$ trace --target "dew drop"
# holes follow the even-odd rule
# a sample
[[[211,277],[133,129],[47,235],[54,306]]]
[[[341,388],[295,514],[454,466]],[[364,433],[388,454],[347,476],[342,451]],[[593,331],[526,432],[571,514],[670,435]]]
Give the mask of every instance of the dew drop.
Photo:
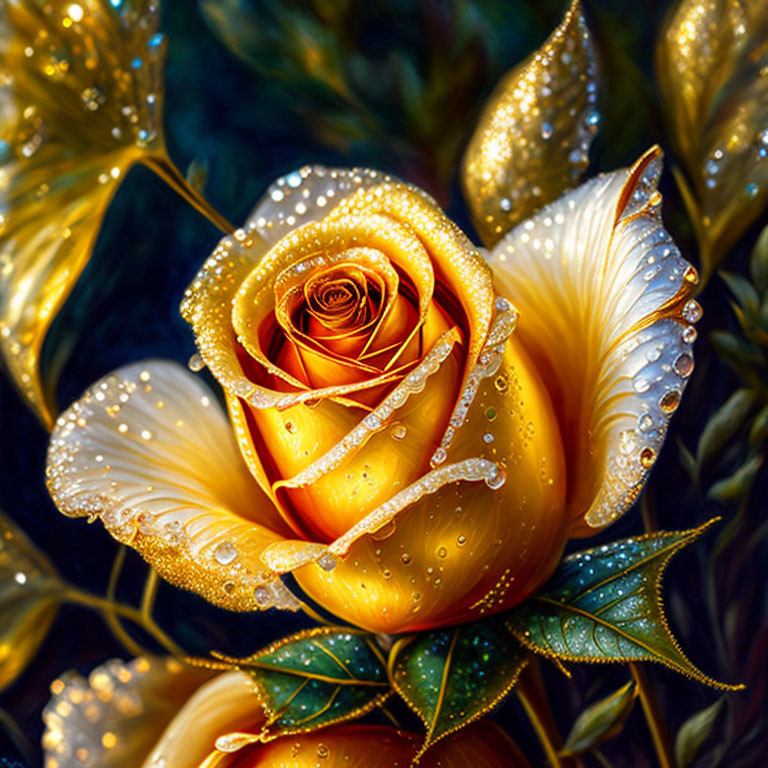
[[[260,607],[264,607],[269,604],[270,600],[270,595],[269,591],[266,587],[262,586],[257,586],[254,590],[254,597],[257,603]]]
[[[406,565],[410,564],[411,560],[411,556],[407,553],[403,553],[400,558],[402,563]]]
[[[238,551],[230,541],[224,541],[216,546],[213,553],[215,560],[222,565],[228,565],[236,559],[238,555]]]
[[[504,484],[506,480],[506,477],[502,469],[498,467],[494,467],[490,474],[485,478],[485,482],[488,487],[493,490],[501,488]]]
[[[677,407],[680,401],[680,392],[676,390],[671,390],[662,397],[659,404],[663,412],[668,414],[673,412]]]
[[[298,429],[295,423],[289,420],[285,422],[285,430],[291,434],[295,434],[299,430]]]
[[[324,759],[328,757],[330,753],[329,748],[324,744],[319,744],[317,748],[317,755],[319,758]]]
[[[198,353],[193,353],[190,357],[187,364],[189,369],[194,372],[198,372],[202,370],[205,366],[205,365],[201,357]]]
[[[447,548],[442,546],[438,548],[436,553],[439,558],[445,558],[447,554]]]
[[[656,458],[656,453],[651,447],[646,447],[641,451],[640,458],[641,463],[644,468],[650,468],[653,464]]]
[[[457,542],[457,546],[462,547],[466,542],[466,537],[462,534],[458,534],[456,542]]]
[[[685,304],[682,312],[682,316],[685,321],[691,324],[695,323],[702,317],[702,310],[698,302],[692,299]]]
[[[509,387],[509,382],[507,376],[502,373],[495,378],[494,383],[494,387],[500,394],[504,394],[508,391]]]
[[[691,344],[696,340],[698,334],[695,327],[691,325],[684,328],[681,335],[682,340],[686,343]]]
[[[639,377],[633,381],[633,387],[637,393],[642,394],[648,391],[650,387],[648,380],[643,377]]]
[[[490,407],[485,410],[485,415],[488,421],[494,421],[497,417],[497,413],[496,408]]]
[[[384,526],[377,531],[371,534],[371,538],[376,541],[380,541],[388,538],[394,534],[396,529],[396,524],[394,520],[390,520],[392,521],[387,522]]]
[[[402,440],[406,437],[407,433],[407,428],[402,422],[396,421],[391,425],[389,430],[389,434],[391,438],[398,441]]]
[[[694,366],[694,362],[691,355],[685,353],[678,356],[673,365],[675,372],[682,377],[687,377],[692,373]]]

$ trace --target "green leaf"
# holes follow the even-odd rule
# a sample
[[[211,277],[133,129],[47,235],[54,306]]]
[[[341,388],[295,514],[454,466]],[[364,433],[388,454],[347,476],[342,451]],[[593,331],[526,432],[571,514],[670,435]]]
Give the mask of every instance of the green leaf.
[[[757,313],[760,302],[760,299],[753,285],[746,279],[740,275],[724,271],[720,271],[720,275],[743,309],[753,316]]]
[[[755,401],[755,393],[748,389],[739,389],[709,418],[700,437],[697,448],[697,463],[700,469],[717,455],[725,445],[744,425]]]
[[[548,583],[538,594],[506,614],[508,625],[523,645],[542,655],[572,661],[609,662],[656,661],[703,683],[722,689],[740,688],[714,681],[703,674],[685,657],[669,630],[663,610],[660,589],[662,573],[671,557],[702,534],[716,520],[712,520],[697,529],[679,532],[661,532],[617,541],[566,557]]]
[[[692,764],[701,746],[710,734],[719,713],[725,701],[721,698],[712,705],[697,713],[684,722],[677,734],[675,741],[675,753],[678,766],[682,768]]]
[[[385,664],[372,636],[363,632],[335,627],[322,627],[305,631],[279,641],[250,657],[238,659],[214,653],[215,657],[224,663],[220,666],[242,670],[253,678],[265,703],[267,721],[258,738],[262,741],[269,741],[282,735],[308,732],[341,721],[358,717],[379,705],[391,693]]]
[[[607,697],[600,700],[591,705],[580,714],[570,732],[560,754],[564,757],[574,756],[593,749],[619,733],[625,720],[632,711],[637,693],[634,681],[630,681]]]
[[[762,293],[768,292],[768,225],[762,231],[755,245],[751,255],[750,264],[750,270],[752,279],[758,291]]]
[[[753,457],[741,466],[731,475],[713,484],[707,493],[707,497],[724,503],[736,501],[745,498],[750,492],[756,476],[763,462],[763,455],[758,455]]]
[[[749,436],[749,444],[752,449],[764,442],[768,436],[768,405],[765,405],[758,413],[753,420]]]
[[[753,344],[728,332],[721,330],[714,330],[711,335],[712,342],[719,356],[746,380],[750,377],[751,369],[765,366],[765,358],[760,349]]]
[[[393,648],[390,659],[392,685],[424,723],[427,730],[425,741],[418,756],[440,739],[488,713],[514,686],[527,661],[527,653],[505,626],[503,615],[419,635],[399,641]]]

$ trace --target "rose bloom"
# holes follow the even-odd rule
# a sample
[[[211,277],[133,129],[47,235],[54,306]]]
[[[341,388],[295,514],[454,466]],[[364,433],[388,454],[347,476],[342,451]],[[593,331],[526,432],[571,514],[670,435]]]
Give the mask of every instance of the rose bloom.
[[[140,657],[126,664],[114,659],[94,669],[87,679],[72,671],[51,683],[52,697],[43,714],[46,729],[43,739],[46,768],[260,768],[408,768],[421,745],[422,737],[387,726],[339,724],[305,734],[284,735],[262,744],[253,741],[267,721],[255,685],[245,673],[235,671],[216,674],[181,664],[173,659]],[[435,744],[418,763],[423,768],[523,768],[529,765],[510,738],[490,720],[476,722]],[[238,734],[228,753],[216,749],[217,740],[226,741],[229,734]]]
[[[274,183],[243,229],[223,239],[187,290],[181,310],[196,334],[200,360],[222,387],[226,413],[208,388],[178,364],[156,360],[130,365],[98,382],[58,420],[49,451],[48,484],[57,506],[67,515],[99,516],[112,535],[138,550],[164,578],[233,611],[299,605],[280,579],[290,572],[304,593],[340,618],[372,631],[393,633],[451,624],[509,608],[536,592],[553,572],[569,537],[588,535],[608,525],[636,500],[694,364],[691,349],[700,308],[690,296],[697,278],[660,223],[660,152],[654,148],[631,168],[597,177],[551,204],[503,237],[489,254],[480,252],[425,192],[374,171],[303,168]]]

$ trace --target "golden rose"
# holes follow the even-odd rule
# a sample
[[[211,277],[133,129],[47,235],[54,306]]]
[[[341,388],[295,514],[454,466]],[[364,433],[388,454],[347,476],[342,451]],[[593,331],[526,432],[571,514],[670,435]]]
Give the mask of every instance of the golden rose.
[[[200,357],[224,390],[229,420],[208,390],[180,367],[159,361],[129,366],[99,382],[58,421],[49,456],[49,488],[63,513],[100,516],[112,535],[136,548],[165,578],[231,610],[299,606],[279,578],[290,571],[305,593],[336,615],[363,628],[391,633],[455,623],[508,608],[534,593],[552,573],[569,536],[588,534],[610,523],[634,501],[654,460],[693,364],[691,346],[700,309],[689,297],[696,276],[661,225],[656,184],[662,163],[655,149],[630,168],[593,179],[536,214],[503,238],[485,258],[424,192],[372,171],[305,168],[276,182],[243,229],[221,241],[188,290],[181,310],[195,331]]]
[[[409,766],[423,741],[418,735],[386,726],[368,725],[337,725],[311,732],[280,737],[266,743],[249,742],[247,734],[258,734],[266,719],[260,698],[252,681],[242,672],[213,673],[182,665],[173,659],[141,658],[125,663],[115,659],[93,670],[87,680],[72,671],[51,683],[52,697],[43,714],[46,730],[43,739],[47,768],[256,768],[317,768],[388,768]],[[490,720],[476,722],[443,740],[426,752],[419,765],[426,768],[450,765],[454,768],[522,768],[528,764],[510,738]],[[229,753],[215,748],[232,733],[245,735],[242,748]]]

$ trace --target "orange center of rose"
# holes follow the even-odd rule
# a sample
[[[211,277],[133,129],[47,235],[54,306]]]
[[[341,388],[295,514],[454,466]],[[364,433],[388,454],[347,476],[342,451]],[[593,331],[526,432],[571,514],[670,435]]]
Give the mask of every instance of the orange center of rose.
[[[361,382],[385,375],[388,388],[403,378],[424,353],[420,342],[419,313],[415,289],[410,279],[399,272],[384,254],[374,249],[357,247],[342,253],[333,262],[322,267],[299,272],[288,270],[278,278],[275,288],[275,313],[263,326],[262,335],[269,338],[269,357],[273,363],[307,387],[315,389],[325,386]],[[364,390],[353,398],[367,404],[373,395],[381,396],[380,390],[375,393]]]

